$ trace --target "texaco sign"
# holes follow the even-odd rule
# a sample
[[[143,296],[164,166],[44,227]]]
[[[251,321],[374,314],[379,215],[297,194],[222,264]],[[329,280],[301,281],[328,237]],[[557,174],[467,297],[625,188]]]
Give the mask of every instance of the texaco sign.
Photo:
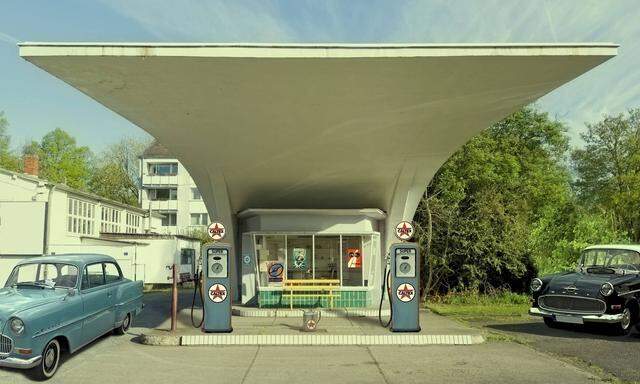
[[[412,223],[407,221],[403,221],[399,223],[398,223],[395,228],[395,234],[397,238],[403,241],[407,241],[411,239],[413,236],[415,231]]]
[[[214,222],[209,225],[207,233],[213,240],[217,241],[221,240],[225,237],[226,233],[226,230],[223,224],[219,222]]]

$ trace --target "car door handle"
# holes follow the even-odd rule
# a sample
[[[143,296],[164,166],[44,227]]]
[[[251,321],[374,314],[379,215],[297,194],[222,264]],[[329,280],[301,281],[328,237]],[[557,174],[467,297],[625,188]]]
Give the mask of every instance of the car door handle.
[[[107,297],[110,297],[108,298],[112,297],[112,293],[107,293]]]

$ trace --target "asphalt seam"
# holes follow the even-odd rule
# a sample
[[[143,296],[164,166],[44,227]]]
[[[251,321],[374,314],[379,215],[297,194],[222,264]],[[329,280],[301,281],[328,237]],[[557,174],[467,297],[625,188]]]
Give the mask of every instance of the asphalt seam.
[[[386,384],[390,384],[389,380],[383,371],[378,360],[376,359],[371,350],[370,347],[366,346],[365,348],[373,361],[379,373],[382,377],[385,383]]]
[[[256,349],[256,351],[249,365],[242,378],[241,383],[242,384],[244,384],[245,383],[248,376],[257,359],[258,354],[261,348],[261,347],[259,344]]]

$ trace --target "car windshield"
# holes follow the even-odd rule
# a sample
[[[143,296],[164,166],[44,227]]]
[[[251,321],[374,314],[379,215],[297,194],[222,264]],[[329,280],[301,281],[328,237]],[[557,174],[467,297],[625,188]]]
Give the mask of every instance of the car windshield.
[[[609,273],[614,273],[618,270],[633,271],[640,271],[640,254],[636,251],[621,249],[591,249],[583,252],[580,261],[580,267],[585,268],[589,271],[612,271]]]
[[[75,288],[78,277],[78,268],[74,265],[59,263],[29,263],[16,266],[7,280],[5,287],[29,287],[52,288]]]

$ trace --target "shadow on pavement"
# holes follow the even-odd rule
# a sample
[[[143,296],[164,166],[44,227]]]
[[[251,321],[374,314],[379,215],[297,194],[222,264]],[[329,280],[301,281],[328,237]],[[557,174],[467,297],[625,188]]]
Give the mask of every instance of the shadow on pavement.
[[[586,325],[558,324],[556,328],[550,328],[541,322],[527,322],[525,323],[503,324],[491,324],[485,325],[486,328],[493,329],[504,332],[508,332],[533,335],[537,336],[556,337],[583,339],[600,339],[615,342],[640,342],[640,334],[633,332],[627,336],[614,335],[606,326],[594,324],[595,325]]]

